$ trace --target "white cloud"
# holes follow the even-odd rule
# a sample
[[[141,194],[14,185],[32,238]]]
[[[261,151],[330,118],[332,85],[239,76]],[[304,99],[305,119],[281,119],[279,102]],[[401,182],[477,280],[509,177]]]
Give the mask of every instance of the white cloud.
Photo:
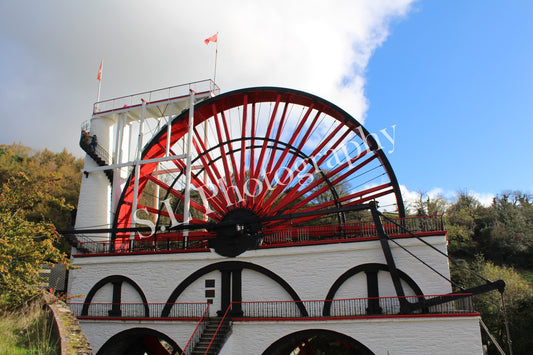
[[[223,92],[249,86],[285,86],[313,93],[331,101],[362,121],[368,106],[364,91],[366,66],[373,52],[387,38],[390,20],[406,16],[412,0],[392,1],[282,1],[256,2],[239,0],[188,2],[161,0],[148,3],[127,1],[77,2],[62,0],[32,2],[22,1],[0,3],[0,45],[5,56],[0,59],[0,73],[3,79],[0,89],[0,115],[5,123],[0,136],[0,143],[19,141],[37,148],[48,147],[53,150],[60,150],[65,146],[72,151],[76,151],[80,123],[89,117],[97,89],[96,74],[101,58],[105,60],[102,98],[110,98],[213,77],[215,45],[204,45],[202,40],[219,31],[217,78]],[[22,115],[24,120],[14,119]]]
[[[437,197],[442,197],[451,202],[455,202],[459,191],[446,191],[439,187],[435,187],[428,191],[424,191],[429,198],[433,199]],[[413,190],[415,191],[409,190],[405,185],[400,185],[400,188],[404,202],[405,206],[407,207],[413,204],[419,197],[419,190]],[[478,192],[469,190],[466,190],[466,193],[472,196],[477,200],[484,206],[486,207],[490,206],[495,195],[491,193]]]

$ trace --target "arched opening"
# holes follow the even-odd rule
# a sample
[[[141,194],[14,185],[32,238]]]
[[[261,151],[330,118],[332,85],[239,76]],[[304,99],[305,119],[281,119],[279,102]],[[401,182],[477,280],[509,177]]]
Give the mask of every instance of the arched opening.
[[[109,339],[100,349],[96,355],[168,355],[182,352],[182,349],[168,336],[155,330],[147,328],[132,328],[118,333]]]
[[[327,355],[373,355],[374,353],[364,345],[352,338],[346,335],[334,331],[322,329],[309,329],[290,334],[278,340],[269,346],[263,353],[263,355],[291,355],[304,354]]]

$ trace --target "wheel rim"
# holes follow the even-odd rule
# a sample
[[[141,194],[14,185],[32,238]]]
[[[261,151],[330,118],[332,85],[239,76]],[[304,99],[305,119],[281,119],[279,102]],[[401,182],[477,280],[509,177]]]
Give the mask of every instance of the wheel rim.
[[[283,88],[249,88],[220,95],[195,105],[191,189],[191,224],[219,223],[233,210],[246,210],[260,218],[277,216],[282,218],[261,223],[263,230],[281,229],[309,224],[324,223],[320,210],[347,207],[379,199],[392,200],[392,209],[401,217],[405,216],[403,202],[396,178],[387,159],[375,140],[360,123],[332,103],[307,93]],[[186,159],[177,159],[163,164],[151,163],[140,165],[137,207],[145,212],[145,220],[154,220],[156,233],[149,238],[183,238],[183,233],[169,232],[170,223],[184,221],[178,207],[184,200],[185,171]],[[124,188],[116,210],[114,225],[117,229],[132,227],[134,184],[133,171]],[[188,109],[172,119],[170,140],[171,154],[182,154],[188,127]],[[166,151],[167,127],[163,127],[146,146],[142,155],[143,160],[163,157]],[[213,232],[197,231],[188,235],[199,240],[214,237]],[[283,219],[284,215],[314,211],[317,215]],[[120,242],[129,239],[129,234],[113,233],[113,240]],[[333,223],[341,224],[346,221],[345,213],[338,212]]]

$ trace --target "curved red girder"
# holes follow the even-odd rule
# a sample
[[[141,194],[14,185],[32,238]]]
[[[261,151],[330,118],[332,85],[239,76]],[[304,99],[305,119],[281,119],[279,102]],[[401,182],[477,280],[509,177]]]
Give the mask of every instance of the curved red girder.
[[[193,191],[198,191],[191,199],[192,223],[219,222],[230,211],[236,208],[249,208],[261,217],[278,216],[288,213],[317,211],[317,215],[288,220],[282,219],[265,223],[265,227],[279,227],[306,223],[319,217],[321,209],[354,205],[389,196],[401,218],[405,214],[398,184],[389,163],[371,135],[353,118],[333,104],[310,94],[282,88],[250,88],[227,93],[196,104],[194,112],[193,164],[200,171],[193,174],[191,181]],[[142,164],[140,168],[137,206],[153,216],[160,223],[161,216],[184,220],[181,211],[167,211],[162,204],[151,206],[144,202],[156,188],[167,192],[159,198],[172,198],[184,202],[185,159],[176,159],[157,169],[157,163]],[[123,190],[115,216],[115,228],[126,228],[132,226],[134,177],[132,172]],[[170,134],[171,154],[179,153],[189,126],[187,109],[172,120]],[[142,160],[164,157],[166,151],[167,127],[163,128],[147,145],[142,154]],[[346,148],[354,146],[351,153]],[[200,232],[207,237],[208,232]]]

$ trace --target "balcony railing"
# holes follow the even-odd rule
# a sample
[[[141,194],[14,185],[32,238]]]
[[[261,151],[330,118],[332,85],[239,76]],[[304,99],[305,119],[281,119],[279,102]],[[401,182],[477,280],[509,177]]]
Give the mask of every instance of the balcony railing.
[[[408,315],[450,315],[471,314],[475,313],[471,294],[454,294],[452,295],[391,297],[343,299],[327,300],[234,302],[230,306],[233,319],[274,320],[280,320],[346,318],[352,318],[368,316],[389,316],[406,315],[400,311],[400,299],[407,301],[412,310]],[[179,303],[173,304],[167,316],[162,309],[168,304],[162,303],[124,303],[120,304],[106,303],[69,303],[69,306],[77,317],[81,319],[115,319],[132,320],[155,319],[188,320],[209,317],[208,304],[204,303]]]
[[[217,95],[220,91],[220,89],[211,79],[199,81],[165,88],[116,98],[108,100],[100,101],[94,104],[93,111],[93,115],[105,112],[111,112],[115,110],[119,110],[125,108],[131,108],[140,105],[142,99],[150,103],[160,102],[181,97],[185,97],[189,95],[190,90],[194,90],[197,94],[210,93]]]
[[[289,243],[301,243],[318,242],[338,240],[342,241],[348,239],[355,240],[379,238],[374,222],[366,221],[362,222],[348,223],[336,225],[295,227],[289,228],[268,230],[264,232],[263,243],[266,246],[279,246]],[[424,216],[392,219],[396,223],[386,222],[382,225],[386,234],[391,237],[396,237],[409,235],[407,231],[420,235],[429,232],[444,231],[442,215],[435,215],[431,216]]]
[[[206,313],[209,317],[208,311],[209,307],[209,303],[175,303],[171,304],[163,303],[74,303],[68,303],[68,305],[75,315],[81,319],[114,319],[119,318],[125,320],[131,319],[135,320],[146,319],[201,319]],[[171,309],[168,313],[163,311],[166,307]]]
[[[379,238],[377,231],[373,222],[356,222],[337,225],[295,227],[280,229],[272,229],[263,231],[263,238],[260,248],[284,247],[291,246],[346,242],[360,241]],[[162,233],[157,235],[157,240],[147,238],[140,240],[127,240],[123,243],[113,242],[92,241],[89,235],[78,235],[79,246],[77,255],[86,255],[148,253],[208,251],[208,239],[213,238],[217,234],[207,235],[203,233],[189,232],[187,243],[183,232],[173,232],[171,237],[167,237]],[[429,235],[444,231],[442,216],[438,215],[429,216],[398,218],[392,220],[393,222],[387,221],[383,224],[385,231],[389,237],[394,238],[406,236],[411,236],[410,232],[418,236]]]
[[[240,303],[238,311],[243,313],[242,318],[265,319],[325,318],[346,318],[366,316],[389,316],[400,315],[400,297],[377,297],[375,298],[364,298],[309,301],[268,301],[246,302]],[[474,313],[472,295],[459,295],[431,296],[406,296],[402,297],[413,309],[412,314],[469,314]],[[436,304],[430,300],[442,296],[442,301]],[[301,315],[304,308],[308,315]]]

